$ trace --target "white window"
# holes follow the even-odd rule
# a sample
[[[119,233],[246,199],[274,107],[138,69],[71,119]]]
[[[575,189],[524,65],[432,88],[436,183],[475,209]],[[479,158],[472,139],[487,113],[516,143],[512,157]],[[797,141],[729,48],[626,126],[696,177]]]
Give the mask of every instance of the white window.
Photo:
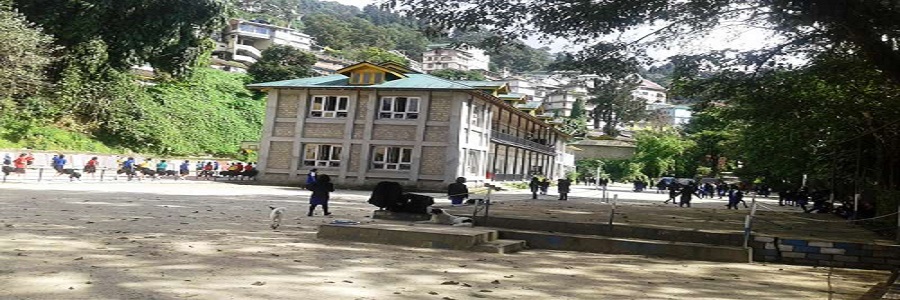
[[[338,145],[310,144],[306,144],[304,150],[304,154],[301,168],[302,167],[339,167],[341,162],[341,155],[342,147]]]
[[[475,104],[474,103],[471,107],[471,111],[470,124],[473,126],[482,127],[483,125],[481,121],[483,121],[482,115],[483,111],[482,106]]]
[[[467,174],[472,175],[478,175],[480,174],[479,170],[481,165],[481,159],[480,151],[476,150],[467,150],[467,160],[466,164]]]
[[[411,164],[412,148],[408,148],[385,146],[378,146],[374,148],[374,151],[372,169],[395,170],[410,170]]]
[[[347,111],[349,98],[345,96],[313,96],[311,101],[312,101],[310,108],[310,117],[339,118],[347,117]]]
[[[419,113],[419,105],[420,99],[417,97],[382,97],[379,110],[379,119],[418,119]]]

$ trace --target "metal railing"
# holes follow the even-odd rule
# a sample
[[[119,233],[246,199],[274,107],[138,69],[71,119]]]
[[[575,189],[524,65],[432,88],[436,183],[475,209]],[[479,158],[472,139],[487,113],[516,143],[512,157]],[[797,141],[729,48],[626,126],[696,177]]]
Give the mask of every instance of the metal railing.
[[[223,171],[213,171],[215,175],[205,176],[200,174],[200,171],[191,170],[189,175],[187,175],[183,178],[177,174],[178,170],[168,170],[177,172],[175,176],[164,176],[143,175],[138,171],[134,175],[130,176],[124,173],[119,173],[120,168],[97,168],[95,173],[91,174],[83,172],[83,169],[65,168],[67,172],[73,171],[79,173],[81,177],[75,177],[70,174],[59,174],[54,168],[47,166],[29,166],[21,176],[13,172],[8,173],[0,173],[0,183],[5,183],[9,181],[28,182],[61,181],[59,180],[78,181],[97,182],[130,181],[135,180],[139,181],[145,179],[153,180],[166,179],[179,180],[183,179],[188,180],[188,176],[192,180],[216,180],[220,179],[233,180],[256,180],[255,176],[251,178],[247,178],[243,175],[226,176],[219,174]]]
[[[505,143],[544,152],[547,154],[555,154],[555,148],[554,146],[536,142],[532,140],[527,139],[504,133],[492,129],[491,134],[491,139],[498,142]]]

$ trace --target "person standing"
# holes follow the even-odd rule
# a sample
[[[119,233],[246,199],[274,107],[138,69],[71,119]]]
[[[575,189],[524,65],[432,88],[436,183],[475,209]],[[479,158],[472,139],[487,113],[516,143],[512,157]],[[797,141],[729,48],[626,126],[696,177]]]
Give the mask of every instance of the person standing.
[[[557,200],[564,201],[568,200],[568,196],[567,196],[570,191],[571,182],[568,178],[563,178],[558,180],[557,185],[558,185],[559,199]]]
[[[550,179],[545,177],[546,178],[543,178],[540,184],[540,194],[543,195],[548,195],[548,191],[550,186]]]
[[[128,181],[131,181],[135,175],[135,165],[136,163],[134,158],[132,157],[128,157],[122,164],[122,168],[127,177]]]
[[[307,175],[306,181],[306,185],[308,186],[316,182],[317,180],[317,169],[313,168],[315,169],[311,169]]]
[[[540,187],[541,183],[539,179],[536,177],[532,177],[532,178],[529,184],[529,187],[532,193],[532,199],[537,199],[538,191]]]
[[[306,189],[312,191],[312,195],[310,197],[310,207],[307,216],[313,216],[314,211],[317,206],[321,205],[325,216],[331,215],[328,208],[328,202],[330,197],[330,193],[335,191],[333,184],[330,181],[330,176],[323,174],[317,176],[316,180],[311,184],[307,185]]]
[[[726,205],[729,209],[733,209],[737,210],[738,208],[738,203],[743,202],[743,192],[734,185],[732,185],[730,190],[728,194],[728,204]],[[747,207],[746,203],[744,203],[745,208]]]
[[[462,205],[464,200],[469,197],[468,193],[469,193],[467,186],[465,185],[466,179],[465,177],[458,177],[455,182],[448,185],[448,197],[451,201],[451,205],[457,206],[458,205]]]

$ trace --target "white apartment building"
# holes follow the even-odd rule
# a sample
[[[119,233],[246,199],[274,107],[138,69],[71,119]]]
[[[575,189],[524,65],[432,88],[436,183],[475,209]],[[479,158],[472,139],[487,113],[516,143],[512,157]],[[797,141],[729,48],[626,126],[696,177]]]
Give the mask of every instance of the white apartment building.
[[[631,93],[634,97],[643,99],[647,104],[660,103],[667,103],[666,89],[660,85],[649,80],[642,78],[639,86]]]
[[[448,44],[433,44],[428,46],[428,50],[423,54],[422,71],[429,72],[436,70],[451,69],[466,71],[471,70],[488,70],[489,66],[490,56],[486,55],[484,50],[463,43],[458,45]]]
[[[310,51],[312,44],[312,38],[308,35],[293,29],[257,22],[235,19],[231,19],[228,26],[223,32],[217,47],[214,51],[214,55],[218,55],[222,59],[239,62],[249,66],[257,61],[262,56],[261,52],[273,45],[287,45],[301,50]]]

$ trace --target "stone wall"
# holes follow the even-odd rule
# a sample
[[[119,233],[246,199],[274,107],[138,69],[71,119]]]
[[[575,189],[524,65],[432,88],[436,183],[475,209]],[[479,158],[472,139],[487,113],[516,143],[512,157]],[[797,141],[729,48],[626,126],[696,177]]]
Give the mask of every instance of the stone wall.
[[[754,261],[777,262],[790,264],[871,269],[887,269],[900,268],[900,245],[865,244],[861,243],[831,242],[796,239],[787,239],[768,236],[762,236],[756,235],[751,245],[754,250]]]
[[[293,142],[285,141],[272,141],[269,148],[268,159],[265,167],[269,169],[290,169],[290,162],[294,154],[292,153],[293,147]]]
[[[293,137],[295,134],[295,128],[296,124],[292,122],[275,122],[272,136],[279,137]]]
[[[452,100],[449,96],[443,97],[445,96],[440,97],[436,96],[431,99],[430,107],[429,111],[428,120],[433,121],[438,121],[445,122],[450,120],[450,114],[452,106]]]
[[[427,142],[449,142],[449,127],[443,126],[427,126],[425,132],[424,140]]]
[[[424,175],[444,175],[445,155],[445,147],[422,147],[422,157],[420,173]]]
[[[286,93],[282,93],[279,97],[277,101],[276,108],[276,117],[281,118],[296,118],[297,116],[298,110],[300,103],[299,95],[295,94]]]
[[[404,125],[389,125],[379,124],[374,126],[372,136],[373,134],[372,140],[386,140],[409,141],[416,141],[416,127],[413,125],[408,126]]]
[[[305,138],[327,138],[342,139],[344,136],[345,124],[327,124],[307,123],[304,125],[303,136]]]

